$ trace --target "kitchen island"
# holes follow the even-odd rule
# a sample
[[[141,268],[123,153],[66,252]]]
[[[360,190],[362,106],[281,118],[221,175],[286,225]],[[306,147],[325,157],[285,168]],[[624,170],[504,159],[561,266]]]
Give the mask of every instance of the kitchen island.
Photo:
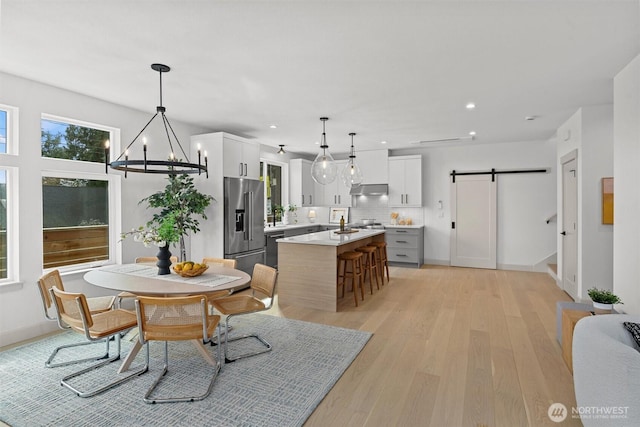
[[[352,251],[373,241],[385,241],[385,229],[359,229],[352,233],[346,234],[338,234],[335,230],[331,230],[278,239],[278,300],[280,304],[306,307],[329,311],[337,312],[337,287],[336,282],[337,256],[343,252]]]

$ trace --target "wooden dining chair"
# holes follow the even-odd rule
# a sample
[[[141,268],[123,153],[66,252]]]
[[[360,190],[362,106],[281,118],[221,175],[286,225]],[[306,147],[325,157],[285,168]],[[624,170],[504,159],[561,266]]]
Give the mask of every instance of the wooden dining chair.
[[[124,376],[119,375],[112,381],[89,390],[83,391],[71,384],[69,380],[95,370],[120,359],[121,345],[121,333],[126,332],[137,325],[137,320],[135,315],[129,311],[120,309],[115,309],[95,314],[91,314],[85,294],[65,292],[55,286],[50,289],[50,294],[56,308],[58,321],[61,328],[67,326],[73,330],[85,336],[89,342],[106,340],[108,357],[110,337],[114,337],[116,342],[117,350],[115,354],[99,363],[63,377],[60,385],[67,387],[80,397],[90,397],[105,391],[147,371],[147,365]]]
[[[214,365],[214,371],[207,390],[202,394],[194,396],[168,397],[159,398],[150,396],[168,371],[169,360],[168,353],[168,341],[201,340],[203,344],[210,342],[214,332],[218,331],[218,342],[220,338],[219,323],[221,316],[209,314],[207,297],[203,295],[181,297],[138,297],[135,301],[139,331],[140,343],[147,346],[147,364],[149,364],[149,354],[148,347],[150,341],[164,341],[164,365],[163,370],[145,394],[144,399],[145,403],[157,403],[180,402],[203,400],[210,394],[221,367],[221,355],[220,346],[217,346],[217,356],[215,362],[203,347],[198,345],[201,354],[209,364]]]
[[[212,303],[215,309],[226,316],[225,322],[224,347],[225,362],[229,363],[239,359],[271,351],[272,347],[268,342],[256,334],[248,334],[239,336],[229,337],[230,326],[229,323],[232,318],[237,316],[250,314],[270,309],[273,304],[277,280],[277,270],[271,267],[257,263],[254,267],[251,283],[252,295],[242,294],[233,295],[213,300]],[[255,338],[264,345],[265,349],[246,353],[230,358],[228,354],[228,342],[245,339],[246,338]]]
[[[45,318],[52,321],[58,321],[57,315],[52,315],[52,311],[53,301],[51,297],[50,291],[54,286],[63,291],[64,287],[62,279],[58,270],[56,269],[42,276],[38,281],[38,287],[40,292],[44,310]],[[69,365],[94,360],[99,360],[108,357],[108,342],[106,346],[106,352],[89,358],[77,359],[54,363],[53,361],[59,351],[64,349],[94,344],[92,341],[64,345],[55,348],[45,363],[45,366],[50,368]],[[91,314],[95,314],[112,310],[116,296],[103,296],[99,297],[86,298],[89,310]],[[61,327],[68,330],[69,326],[63,323]]]

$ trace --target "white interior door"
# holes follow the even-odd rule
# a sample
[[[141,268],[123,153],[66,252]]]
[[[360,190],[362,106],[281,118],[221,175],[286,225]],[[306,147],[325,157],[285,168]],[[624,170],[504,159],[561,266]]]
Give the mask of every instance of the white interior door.
[[[563,193],[562,194],[562,210],[563,215],[562,228],[562,284],[563,289],[575,300],[577,295],[577,239],[577,160],[574,158],[562,164]]]
[[[455,176],[455,182],[451,182],[451,213],[452,223],[450,248],[451,266],[496,269],[496,213],[497,209],[496,182],[491,175],[467,175],[465,176]]]

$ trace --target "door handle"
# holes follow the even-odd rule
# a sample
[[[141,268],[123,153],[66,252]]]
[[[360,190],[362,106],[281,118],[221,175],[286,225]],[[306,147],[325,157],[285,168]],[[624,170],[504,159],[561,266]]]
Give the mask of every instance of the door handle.
[[[566,231],[564,231],[560,233],[561,235],[566,236],[567,232],[566,234]]]
[[[245,162],[244,167],[244,176],[248,176],[247,171],[247,165]]]
[[[338,195],[338,204],[341,204],[341,195]]]
[[[405,204],[408,204],[408,194],[405,194]]]
[[[243,172],[243,170],[242,163],[239,163],[239,176],[242,176]]]
[[[305,196],[306,195],[302,194],[302,204],[304,207],[305,203]]]

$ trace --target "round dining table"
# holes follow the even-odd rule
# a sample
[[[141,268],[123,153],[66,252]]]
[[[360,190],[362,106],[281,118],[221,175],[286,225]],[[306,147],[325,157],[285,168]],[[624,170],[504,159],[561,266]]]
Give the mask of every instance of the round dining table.
[[[229,294],[236,290],[244,289],[251,280],[250,275],[243,271],[213,264],[200,276],[184,278],[175,273],[167,275],[158,276],[156,267],[151,264],[138,263],[140,264],[121,264],[102,267],[88,271],[84,276],[84,280],[96,286],[142,296],[170,297],[175,296],[204,295]],[[142,347],[140,340],[136,340],[133,347],[125,358],[118,371],[120,373],[126,371]],[[215,362],[200,340],[192,340],[196,348],[212,366]]]

